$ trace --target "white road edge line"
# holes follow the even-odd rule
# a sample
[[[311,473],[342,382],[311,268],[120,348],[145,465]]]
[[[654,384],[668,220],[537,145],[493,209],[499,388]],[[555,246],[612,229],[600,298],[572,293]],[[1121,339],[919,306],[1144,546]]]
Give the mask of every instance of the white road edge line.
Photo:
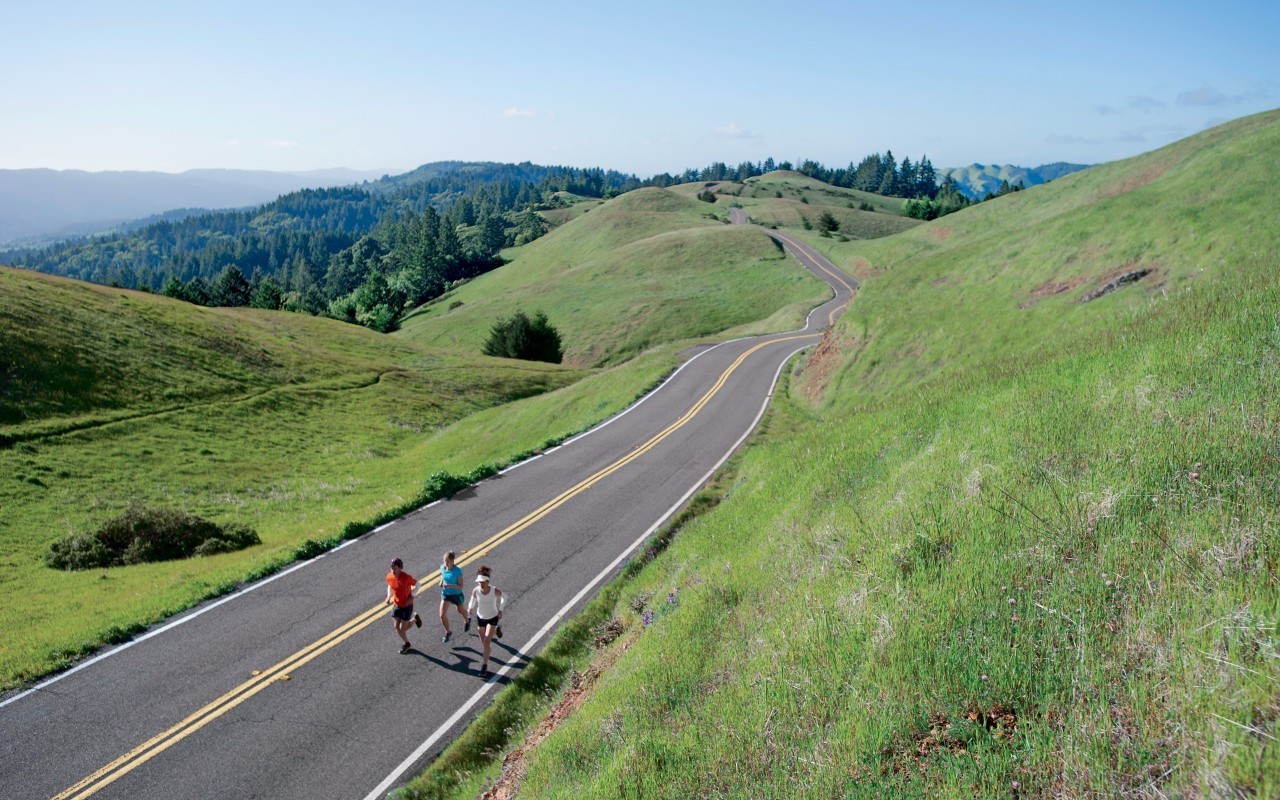
[[[646,531],[585,586],[548,621],[518,652],[527,658],[530,651],[581,599],[607,576],[685,504],[691,496],[701,489],[756,429],[766,410],[782,370],[796,354],[810,346],[806,344],[794,349],[781,363],[757,415],[744,433],[714,466],[697,482]],[[508,673],[510,666],[505,664],[479,689],[363,799],[377,800],[460,720],[492,689],[498,678]]]
[[[101,653],[34,686],[0,702],[2,707],[43,689],[77,672],[144,641],[188,622],[218,607],[311,564],[351,544],[357,540],[348,540],[333,548],[310,559],[293,565],[279,572],[255,582],[235,592],[208,604],[191,613],[184,615],[157,628]]]

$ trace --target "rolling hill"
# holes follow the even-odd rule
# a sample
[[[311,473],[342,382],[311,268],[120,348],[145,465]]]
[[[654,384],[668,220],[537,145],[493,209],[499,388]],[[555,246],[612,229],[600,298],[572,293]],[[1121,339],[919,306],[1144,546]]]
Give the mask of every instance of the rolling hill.
[[[825,286],[788,263],[779,249],[757,232],[727,227],[710,206],[673,190],[650,188],[626,193],[564,223],[547,236],[503,255],[511,262],[460,287],[406,317],[397,336],[428,346],[478,354],[493,322],[518,310],[545,312],[564,340],[567,363],[588,366],[615,365],[660,344],[714,334],[769,318],[781,310],[786,316],[769,321],[772,326],[793,326],[826,291]]]

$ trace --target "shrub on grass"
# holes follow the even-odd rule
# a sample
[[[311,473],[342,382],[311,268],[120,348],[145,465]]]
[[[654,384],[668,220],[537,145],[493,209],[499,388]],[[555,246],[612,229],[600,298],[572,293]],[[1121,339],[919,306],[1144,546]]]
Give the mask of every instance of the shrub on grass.
[[[549,322],[545,314],[540,312],[531,318],[522,311],[518,310],[511,317],[499,319],[492,328],[488,339],[483,347],[483,354],[492,356],[561,363],[564,354],[559,333]]]
[[[76,570],[162,561],[239,550],[262,542],[254,530],[238,523],[223,525],[175,509],[150,509],[134,506],[120,516],[109,520],[93,533],[72,534],[53,543],[45,557],[48,566],[59,569]]]

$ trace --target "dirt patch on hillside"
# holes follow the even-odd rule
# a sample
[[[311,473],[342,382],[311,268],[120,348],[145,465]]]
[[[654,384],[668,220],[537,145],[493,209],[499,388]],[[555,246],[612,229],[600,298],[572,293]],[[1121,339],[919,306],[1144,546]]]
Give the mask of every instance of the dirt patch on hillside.
[[[816,402],[824,393],[836,371],[844,360],[847,352],[865,349],[868,339],[864,337],[856,341],[833,335],[831,328],[824,332],[822,340],[812,352],[806,362],[801,376],[799,389],[810,402]]]
[[[517,797],[525,772],[525,764],[529,754],[578,708],[586,701],[599,677],[611,667],[622,654],[626,652],[639,636],[639,631],[633,631],[629,638],[619,647],[611,650],[593,662],[585,672],[575,673],[572,677],[570,686],[561,699],[526,736],[523,742],[504,757],[501,775],[496,783],[479,796],[479,800],[513,800]]]
[[[1096,287],[1080,297],[1078,302],[1083,303],[1090,302],[1138,281],[1143,281],[1148,284],[1164,284],[1165,270],[1156,265],[1131,262],[1102,276],[1098,281]]]
[[[1175,162],[1154,162],[1144,168],[1126,176],[1111,184],[1102,186],[1099,193],[1100,199],[1107,199],[1131,192],[1149,184],[1160,178],[1173,166]]]
[[[1032,307],[1045,298],[1073,290],[1081,285],[1087,280],[1083,277],[1076,277],[1063,281],[1049,281],[1032,290],[1026,299],[1017,306],[1021,311]]]
[[[888,757],[889,761],[883,769],[888,772],[905,773],[922,771],[936,753],[946,753],[952,756],[963,756],[967,752],[972,736],[957,736],[957,726],[944,712],[936,712],[930,716],[928,731],[915,734],[909,743],[905,742],[885,748],[881,755]],[[1002,744],[1011,743],[1016,735],[1019,719],[1015,710],[1002,704],[997,704],[988,709],[972,708],[964,716],[963,725],[969,727],[982,727],[993,739]]]
[[[929,235],[936,240],[941,241],[947,241],[954,230],[948,227],[934,227],[929,230]]]
[[[883,270],[874,267],[868,259],[861,257],[855,257],[852,263],[851,274],[857,279],[862,280],[882,274]]]

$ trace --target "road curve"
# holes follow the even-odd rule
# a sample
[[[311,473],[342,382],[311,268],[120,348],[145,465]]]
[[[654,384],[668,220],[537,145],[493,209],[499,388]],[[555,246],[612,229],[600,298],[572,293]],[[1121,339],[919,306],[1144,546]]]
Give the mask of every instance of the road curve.
[[[802,264],[832,286],[834,297],[811,312],[802,331],[731,341],[703,349],[645,399],[588,433],[443,502],[429,505],[331,552],[192,611],[27,691],[0,699],[0,785],[4,798],[377,798],[438,754],[492,698],[494,689],[514,678],[562,619],[578,610],[642,543],[695,493],[755,428],[783,364],[799,350],[814,344],[849,301],[858,284],[807,245],[784,232],[764,230]],[[478,561],[488,564],[508,598],[504,638],[493,647],[498,674],[486,682],[476,674],[480,643],[472,634],[441,644],[435,585],[440,553],[459,550],[469,586]],[[411,632],[414,651],[402,656],[382,601],[387,562],[398,555],[424,584],[418,604],[425,626]],[[743,209],[729,209],[735,225],[748,222]]]

